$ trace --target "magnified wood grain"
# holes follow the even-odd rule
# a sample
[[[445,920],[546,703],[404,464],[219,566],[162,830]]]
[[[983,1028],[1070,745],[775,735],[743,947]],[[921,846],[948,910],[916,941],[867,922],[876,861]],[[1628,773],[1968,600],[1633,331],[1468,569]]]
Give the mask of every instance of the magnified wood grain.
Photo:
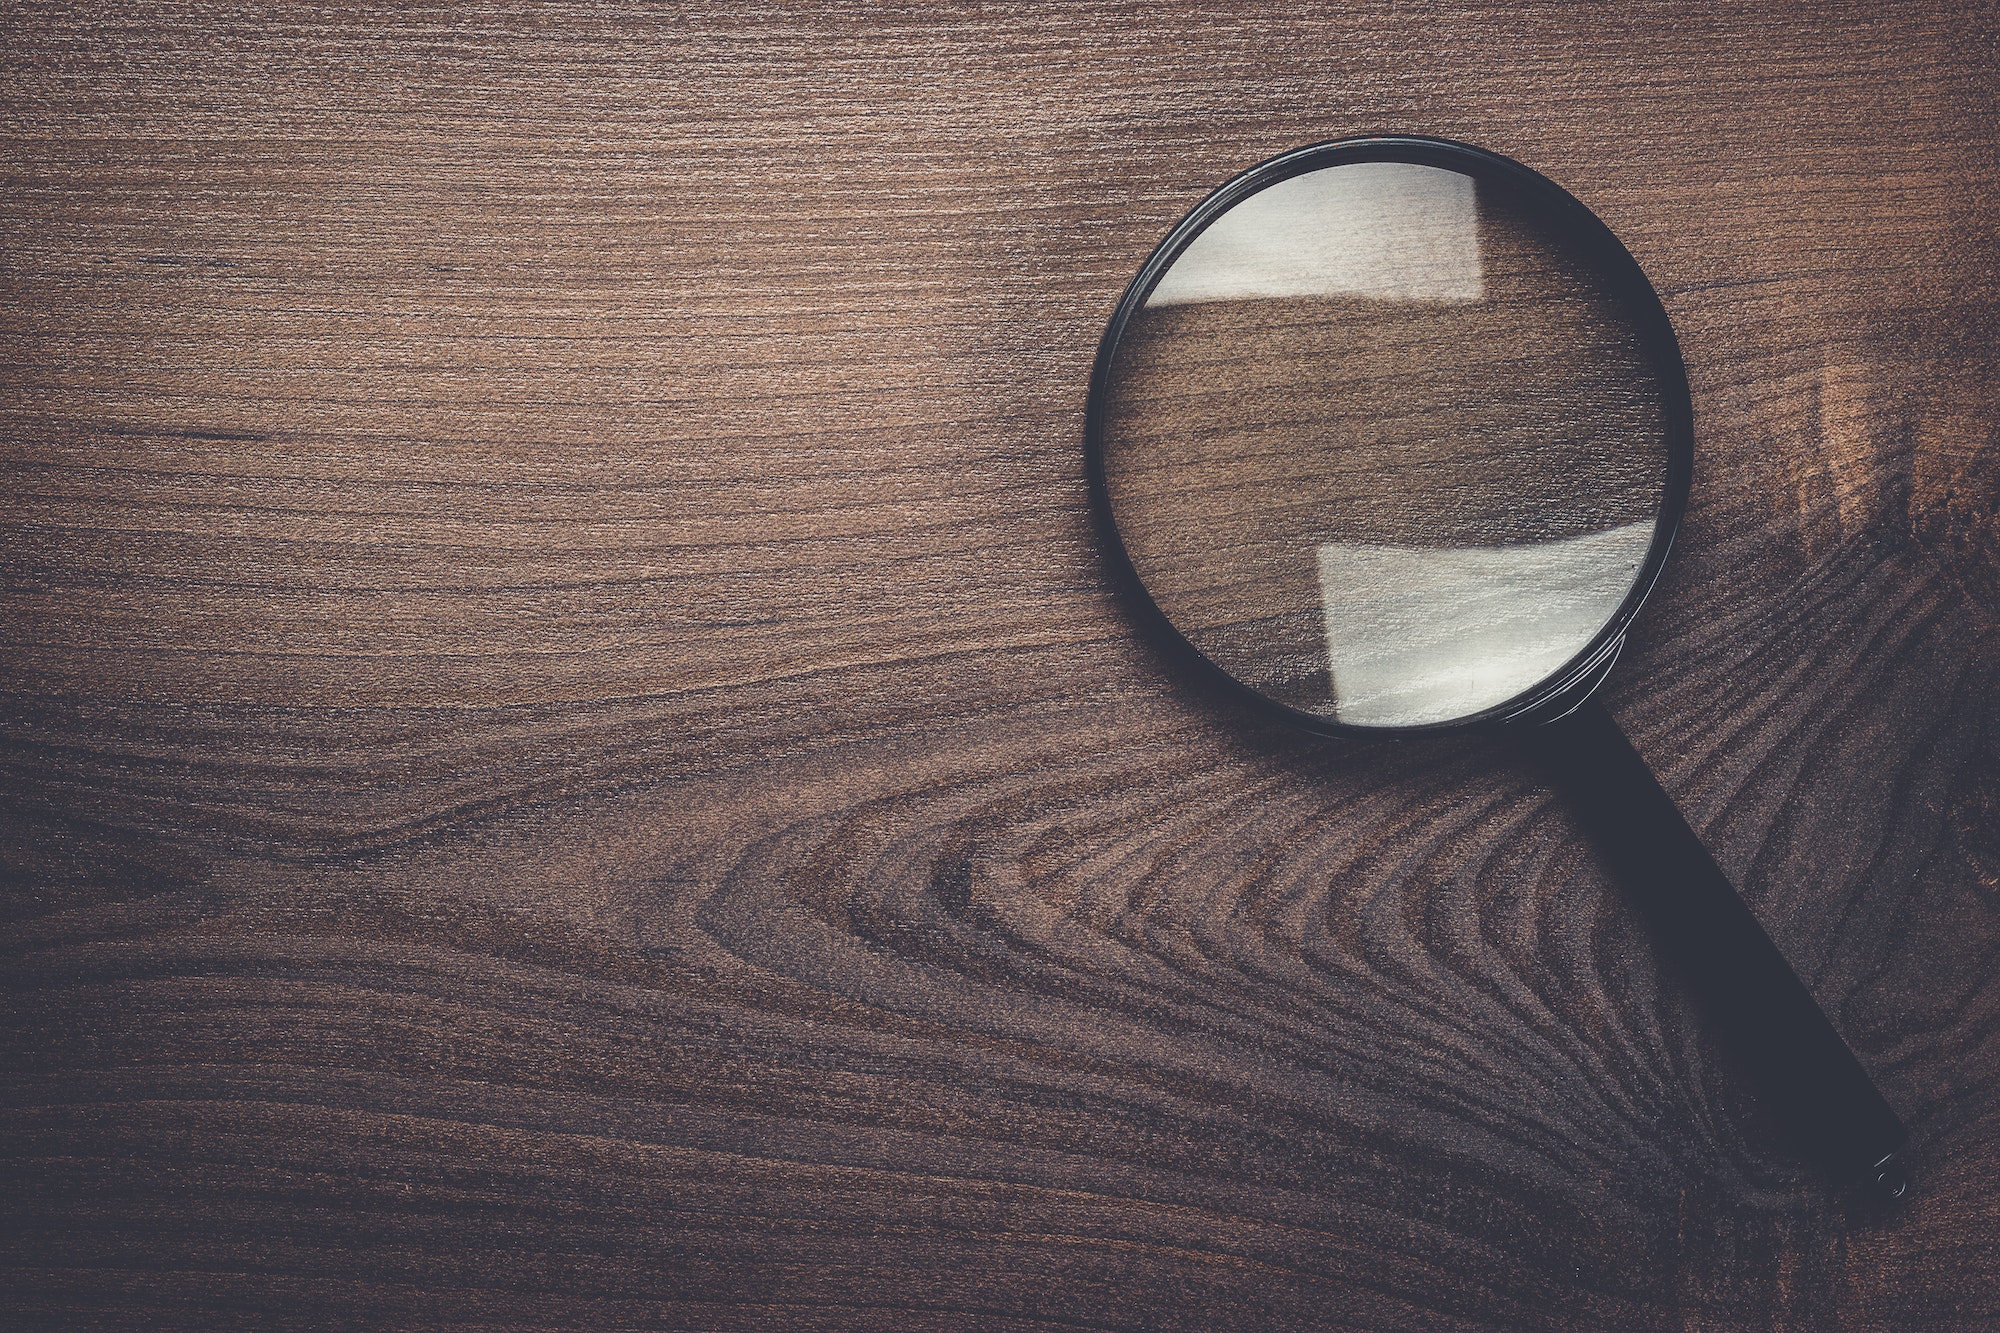
[[[1354,244],[1449,240],[1468,252],[1449,257],[1478,279],[1454,299],[1397,299],[1332,291],[1169,303],[1155,299],[1187,269],[1201,269],[1205,232],[1168,268],[1153,296],[1125,321],[1104,378],[1099,442],[1110,520],[1142,586],[1175,629],[1236,680],[1295,709],[1332,715],[1342,673],[1327,630],[1339,603],[1400,602],[1399,621],[1453,625],[1451,644],[1462,644],[1466,604],[1493,595],[1492,571],[1468,584],[1447,576],[1421,598],[1402,586],[1329,586],[1319,561],[1327,543],[1434,548],[1523,547],[1643,523],[1639,541],[1580,567],[1610,594],[1601,614],[1568,626],[1575,638],[1545,669],[1584,649],[1637,578],[1652,526],[1664,514],[1669,443],[1664,396],[1679,374],[1671,347],[1648,344],[1628,272],[1611,268],[1553,213],[1492,182],[1481,182],[1470,234],[1433,236],[1422,210],[1369,197],[1379,163],[1325,168],[1248,198],[1212,225],[1220,228],[1301,182],[1325,182],[1301,204],[1263,205],[1286,223],[1294,248],[1256,258],[1266,276],[1283,272],[1314,239],[1341,227],[1344,201],[1377,210]],[[1492,658],[1547,640],[1545,622],[1493,628],[1479,646],[1443,650]],[[1428,168],[1436,175],[1471,188],[1471,178]],[[1340,274],[1305,270],[1306,286]]]
[[[0,1311],[22,1328],[1363,1329],[1986,1329],[2000,1321],[2000,613],[2000,251],[1994,14],[1943,5],[1567,8],[1032,7],[251,9],[28,4],[0,33],[0,853],[5,891]],[[1215,183],[1288,146],[1379,129],[1447,135],[1518,157],[1572,190],[1624,239],[1660,290],[1689,357],[1699,464],[1684,538],[1614,677],[1609,702],[1915,1132],[1916,1198],[1892,1219],[1863,1216],[1799,1167],[1709,1042],[1565,812],[1500,740],[1338,746],[1272,731],[1174,672],[1113,586],[1087,512],[1080,442],[1086,377],[1104,319],[1157,238]]]

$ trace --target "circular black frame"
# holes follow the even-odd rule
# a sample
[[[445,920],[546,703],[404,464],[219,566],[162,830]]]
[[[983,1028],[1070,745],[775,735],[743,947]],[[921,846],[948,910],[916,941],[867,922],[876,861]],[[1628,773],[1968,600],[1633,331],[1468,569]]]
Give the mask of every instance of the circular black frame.
[[[1085,430],[1086,469],[1091,502],[1116,569],[1154,630],[1202,673],[1263,712],[1304,729],[1330,735],[1391,738],[1555,718],[1572,710],[1595,689],[1616,659],[1626,631],[1659,576],[1683,517],[1692,478],[1693,442],[1692,404],[1678,340],[1659,297],[1630,253],[1602,221],[1560,186],[1516,161],[1467,144],[1432,137],[1396,135],[1346,139],[1301,147],[1255,165],[1210,193],[1167,233],[1123,294],[1101,339],[1090,379]],[[1289,706],[1245,685],[1189,641],[1155,602],[1131,560],[1111,508],[1103,459],[1104,401],[1112,365],[1127,325],[1172,263],[1209,223],[1250,195],[1290,177],[1332,166],[1371,161],[1394,161],[1442,167],[1479,179],[1497,180],[1521,191],[1600,264],[1612,292],[1633,314],[1660,380],[1668,440],[1665,489],[1654,535],[1630,590],[1606,625],[1563,667],[1515,697],[1463,718],[1411,726],[1359,726]]]

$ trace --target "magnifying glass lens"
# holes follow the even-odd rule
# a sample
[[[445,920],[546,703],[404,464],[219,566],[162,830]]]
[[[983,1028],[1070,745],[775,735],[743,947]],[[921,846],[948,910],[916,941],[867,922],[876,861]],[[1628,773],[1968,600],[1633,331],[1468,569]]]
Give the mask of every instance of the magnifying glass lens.
[[[1415,162],[1369,160],[1330,165],[1279,179],[1239,198],[1187,238],[1119,332],[1101,387],[1100,458],[1110,516],[1141,583],[1175,629],[1214,664],[1267,699],[1346,726],[1399,729],[1464,721],[1522,701],[1599,646],[1638,586],[1668,495],[1670,418],[1657,352],[1630,288],[1630,260],[1578,230],[1567,205],[1508,181]]]

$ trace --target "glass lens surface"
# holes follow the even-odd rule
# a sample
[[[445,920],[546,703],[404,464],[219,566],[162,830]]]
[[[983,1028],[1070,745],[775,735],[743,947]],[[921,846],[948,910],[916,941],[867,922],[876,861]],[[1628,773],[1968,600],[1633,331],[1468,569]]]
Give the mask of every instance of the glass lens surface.
[[[1365,161],[1307,170],[1254,192],[1214,219],[1181,251],[1124,327],[1102,382],[1098,444],[1111,516],[1147,594],[1197,650],[1251,689],[1287,706],[1352,726],[1397,728],[1459,721],[1520,697],[1571,663],[1615,615],[1640,575],[1666,496],[1671,434],[1658,357],[1628,299],[1629,283],[1550,201],[1513,182],[1408,162]]]

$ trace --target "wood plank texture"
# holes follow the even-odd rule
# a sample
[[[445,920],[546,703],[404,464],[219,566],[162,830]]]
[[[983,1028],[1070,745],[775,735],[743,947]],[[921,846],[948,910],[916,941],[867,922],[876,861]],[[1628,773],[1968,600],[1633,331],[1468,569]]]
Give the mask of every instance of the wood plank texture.
[[[22,1328],[1981,1329],[2000,1326],[2000,20],[1992,6],[1890,5],[943,6],[265,8],[13,2],[0,30],[0,850],[5,896],[0,1320]],[[1555,800],[1500,740],[1338,745],[1279,733],[1181,678],[1143,637],[1106,571],[1087,510],[1079,439],[1088,366],[1116,296],[1158,237],[1213,184],[1287,146],[1378,129],[1447,135],[1513,155],[1565,184],[1617,230],[1657,284],[1688,352],[1699,466],[1685,538],[1615,675],[1608,700],[1914,1130],[1917,1198],[1891,1219],[1862,1217],[1790,1161]]]

